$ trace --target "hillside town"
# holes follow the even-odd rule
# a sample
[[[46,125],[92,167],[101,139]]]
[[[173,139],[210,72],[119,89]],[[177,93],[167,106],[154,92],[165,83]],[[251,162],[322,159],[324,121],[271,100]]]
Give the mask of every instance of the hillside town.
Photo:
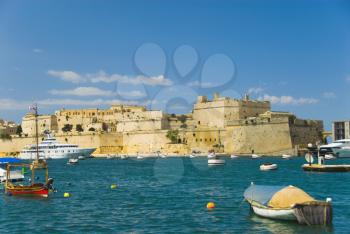
[[[242,100],[222,97],[216,92],[211,101],[205,96],[198,96],[191,113],[183,114],[171,114],[158,110],[148,110],[142,106],[136,106],[116,104],[107,109],[61,109],[52,114],[40,115],[38,119],[39,133],[43,139],[48,132],[61,141],[77,144],[84,147],[97,147],[95,154],[121,153],[134,155],[139,154],[151,154],[157,152],[173,155],[184,155],[193,152],[200,152],[207,153],[210,149],[220,153],[250,154],[255,153],[269,155],[296,154],[309,143],[315,144],[322,141],[323,122],[319,120],[306,120],[297,118],[293,113],[272,111],[270,102],[250,99],[247,94]],[[0,141],[1,148],[4,153],[17,153],[27,144],[33,143],[35,134],[35,117],[33,113],[29,113],[22,118],[20,133],[15,123],[7,123],[5,132],[12,136],[10,141]]]

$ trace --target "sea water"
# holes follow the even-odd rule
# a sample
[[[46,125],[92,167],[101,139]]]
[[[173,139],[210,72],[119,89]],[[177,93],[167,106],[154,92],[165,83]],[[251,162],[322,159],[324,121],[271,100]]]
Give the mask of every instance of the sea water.
[[[67,165],[67,160],[48,160],[50,176],[55,179],[54,184],[58,191],[46,199],[21,198],[8,196],[1,192],[0,207],[0,233],[7,233],[146,233],[150,232],[157,233],[222,233],[350,233],[350,173],[318,173],[304,172],[300,167],[305,162],[303,158],[284,160],[280,158],[264,157],[260,159],[240,158],[234,159],[226,158],[226,164],[222,166],[208,166],[206,158],[160,158],[115,160],[107,159],[90,159],[81,161],[76,165]],[[294,222],[279,221],[260,218],[252,213],[247,203],[243,202],[243,191],[252,183],[264,185],[293,185],[299,187],[318,199],[332,198],[334,211],[333,226],[328,228],[300,225]],[[259,165],[266,162],[278,163],[279,168],[275,171],[259,171]],[[206,204],[210,201],[215,202],[217,208],[207,211]],[[350,159],[340,159],[331,162],[350,164]],[[67,198],[62,197],[65,192],[69,192],[71,196]],[[111,184],[117,184],[117,189],[111,189]]]

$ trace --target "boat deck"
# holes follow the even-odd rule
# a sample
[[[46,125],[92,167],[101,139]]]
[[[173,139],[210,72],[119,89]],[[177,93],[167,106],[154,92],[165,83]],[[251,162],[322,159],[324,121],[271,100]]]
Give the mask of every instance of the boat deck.
[[[325,172],[350,172],[350,166],[349,164],[335,165],[324,165],[314,164],[308,165],[310,164],[305,164],[302,166],[303,170],[308,171]]]

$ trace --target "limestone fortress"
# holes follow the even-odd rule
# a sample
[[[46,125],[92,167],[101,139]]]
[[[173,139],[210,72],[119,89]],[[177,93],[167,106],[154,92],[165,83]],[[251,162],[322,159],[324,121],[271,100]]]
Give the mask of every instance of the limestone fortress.
[[[38,119],[39,131],[42,139],[45,132],[51,132],[59,141],[77,144],[82,147],[96,147],[95,155],[120,153],[132,155],[141,154],[154,154],[158,152],[170,155],[187,155],[194,151],[206,153],[210,150],[214,150],[219,153],[236,154],[251,154],[280,155],[285,153],[292,154],[297,154],[298,150],[304,148],[307,143],[314,143],[322,141],[323,122],[316,120],[303,120],[288,112],[279,112],[271,111],[271,106],[269,101],[250,100],[247,95],[241,100],[224,97],[214,94],[213,100],[208,100],[206,96],[199,96],[191,113],[184,115],[167,114],[159,110],[148,110],[143,106],[113,105],[108,109],[61,109],[50,115],[40,115]],[[22,118],[22,128],[23,132],[21,136],[13,135],[11,140],[0,140],[0,151],[7,153],[19,152],[25,145],[34,143],[35,127],[35,119],[32,114],[28,114]]]

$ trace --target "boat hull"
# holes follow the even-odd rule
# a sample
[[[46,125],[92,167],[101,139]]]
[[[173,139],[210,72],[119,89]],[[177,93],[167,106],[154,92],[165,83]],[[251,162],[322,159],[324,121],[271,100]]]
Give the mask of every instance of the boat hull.
[[[333,151],[338,158],[349,158],[350,156],[350,149],[333,149]]]
[[[254,206],[255,205],[251,205],[252,208],[255,214],[259,216],[272,219],[285,220],[297,220],[295,215],[293,209],[272,209]]]
[[[260,170],[263,171],[276,170],[278,168],[277,164],[263,164],[260,166]]]
[[[208,165],[224,165],[225,164],[225,160],[221,159],[208,159]]]
[[[314,164],[308,165],[310,164],[304,164],[302,167],[304,171],[324,172],[350,172],[350,165],[322,165]]]
[[[39,153],[39,156],[44,158],[47,159],[60,159],[77,157],[82,156],[87,158],[97,149],[95,148],[79,148],[81,149],[77,149],[73,152],[66,152],[48,153],[44,151]],[[29,160],[37,159],[36,158],[36,152],[28,152],[24,153],[21,153],[19,156],[20,159]]]
[[[29,186],[27,187],[22,187],[6,188],[6,191],[8,195],[13,196],[26,196],[43,197],[48,197],[49,191],[47,188],[43,187],[33,187]]]

